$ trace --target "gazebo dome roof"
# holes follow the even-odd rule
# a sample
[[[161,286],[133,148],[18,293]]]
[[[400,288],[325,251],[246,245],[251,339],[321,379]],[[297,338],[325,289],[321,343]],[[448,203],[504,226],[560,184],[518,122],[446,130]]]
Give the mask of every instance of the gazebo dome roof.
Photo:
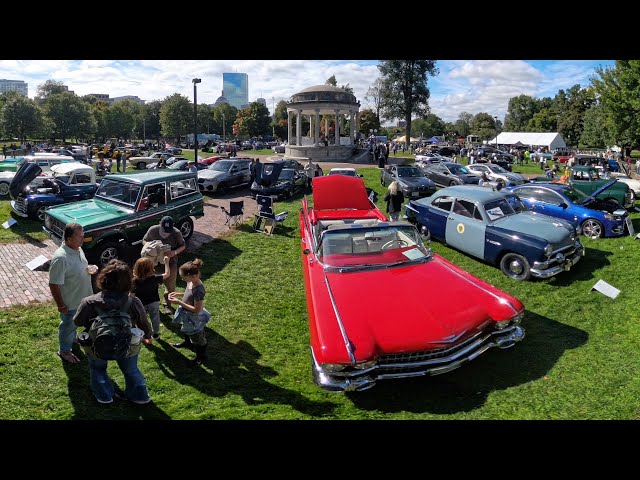
[[[309,87],[291,96],[290,101],[291,103],[304,102],[319,102],[338,103],[353,104],[357,103],[356,98],[354,95],[341,88],[336,87],[332,85],[324,84],[326,85],[318,85]]]

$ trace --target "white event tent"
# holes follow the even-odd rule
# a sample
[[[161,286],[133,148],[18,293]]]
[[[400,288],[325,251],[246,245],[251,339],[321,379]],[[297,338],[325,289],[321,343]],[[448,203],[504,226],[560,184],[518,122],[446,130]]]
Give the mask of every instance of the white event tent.
[[[495,137],[487,142],[487,145],[499,144],[500,145],[524,145],[537,147],[542,146],[547,147],[548,150],[552,150],[556,148],[566,148],[566,144],[560,134],[556,132],[547,133],[535,132],[501,132],[497,137],[497,142]]]

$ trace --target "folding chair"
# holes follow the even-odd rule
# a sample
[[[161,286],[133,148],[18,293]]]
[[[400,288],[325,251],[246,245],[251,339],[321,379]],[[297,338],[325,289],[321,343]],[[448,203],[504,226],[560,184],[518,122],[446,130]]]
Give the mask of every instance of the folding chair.
[[[272,235],[277,224],[285,221],[288,215],[289,211],[284,211],[278,214],[273,214],[273,200],[271,196],[261,195],[256,195],[256,200],[258,204],[258,212],[255,216],[255,219],[253,227],[255,231],[267,234],[268,235]]]
[[[231,201],[229,205],[229,210],[225,209],[224,207],[220,207],[223,212],[225,213],[226,217],[225,226],[226,224],[229,228],[233,227],[237,227],[241,225],[243,221],[244,207],[244,201]]]

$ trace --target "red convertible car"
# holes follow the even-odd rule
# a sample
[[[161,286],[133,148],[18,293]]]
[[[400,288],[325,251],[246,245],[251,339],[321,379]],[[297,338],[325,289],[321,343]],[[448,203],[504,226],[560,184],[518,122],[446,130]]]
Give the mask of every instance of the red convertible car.
[[[362,178],[337,175],[313,178],[313,206],[304,197],[300,214],[302,260],[310,334],[313,379],[316,384],[327,391],[339,392],[364,390],[373,387],[378,380],[440,374],[450,371],[475,358],[492,347],[509,348],[524,338],[525,333],[520,324],[524,314],[524,306],[519,300],[463,270],[425,247],[418,231],[408,222],[389,222],[370,200]]]

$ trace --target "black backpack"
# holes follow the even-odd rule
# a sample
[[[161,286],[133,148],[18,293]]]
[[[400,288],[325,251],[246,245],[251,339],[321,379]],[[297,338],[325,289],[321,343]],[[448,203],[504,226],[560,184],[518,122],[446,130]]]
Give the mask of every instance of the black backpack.
[[[132,335],[131,331],[132,325],[130,316],[128,312],[134,298],[129,297],[121,309],[113,309],[106,311],[96,308],[99,314],[94,320],[89,330],[89,335],[93,342],[93,351],[96,357],[103,360],[118,360],[124,358],[128,351]]]

